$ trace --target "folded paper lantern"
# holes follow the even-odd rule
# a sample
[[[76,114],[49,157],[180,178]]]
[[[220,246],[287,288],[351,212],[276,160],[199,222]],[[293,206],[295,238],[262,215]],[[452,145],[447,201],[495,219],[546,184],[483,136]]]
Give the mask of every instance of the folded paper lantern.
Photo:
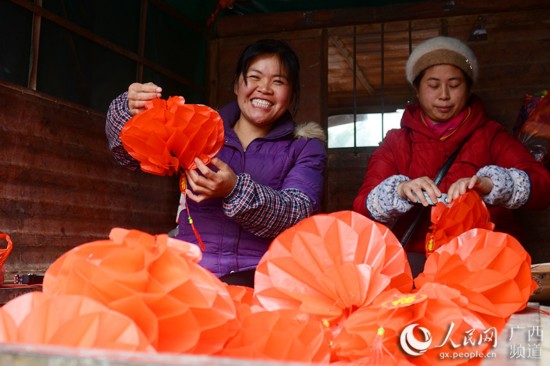
[[[13,330],[7,330],[12,334],[2,341],[11,342],[86,348],[149,352],[155,351],[139,328],[130,318],[111,309],[92,299],[79,295],[67,295],[53,296],[38,292],[30,292],[15,298],[4,305],[2,309],[3,324],[8,323]],[[6,327],[0,333],[6,334]]]
[[[247,286],[233,285],[228,284],[227,287],[230,295],[236,303],[240,303],[245,305],[252,306],[253,302],[253,288]]]
[[[0,233],[0,240],[4,239],[6,242],[6,247],[2,249],[0,249],[0,285],[4,283],[4,269],[3,267],[11,252],[13,247],[13,244],[11,239],[9,235],[4,233]]]
[[[488,209],[477,192],[470,190],[460,196],[449,205],[441,202],[431,208],[431,219],[432,225],[429,232],[426,236],[426,252],[431,253],[442,245],[447,243],[452,239],[471,229],[478,228],[493,230],[495,225],[490,220],[490,214]]]
[[[307,218],[280,234],[272,243],[260,261],[255,274],[255,302],[268,310],[287,309],[295,309],[314,315],[329,322],[332,329],[338,329],[340,321],[358,308],[372,302],[376,296],[389,287],[397,287],[406,292],[412,288],[411,272],[404,252],[399,242],[388,229],[357,213],[346,211],[329,214],[320,214]]]
[[[0,343],[13,343],[17,342],[17,326],[12,316],[2,308],[0,306]]]
[[[424,270],[415,280],[415,286],[420,288],[430,282],[437,282],[459,290],[468,300],[467,308],[498,328],[504,326],[506,320],[514,313],[523,309],[526,305],[530,296],[536,287],[530,273],[531,261],[530,256],[516,239],[508,234],[482,229],[472,229],[452,240],[435,251],[427,259]]]
[[[122,129],[120,136],[123,145],[130,155],[139,161],[143,171],[157,175],[171,175],[182,171],[196,168],[194,159],[199,158],[207,165],[223,145],[224,137],[223,121],[217,112],[205,105],[193,104],[183,104],[184,100],[182,97],[171,97],[166,101],[156,97],[147,103],[146,110],[132,117]]]
[[[227,286],[210,272],[196,263],[202,255],[196,245],[170,238],[166,234],[154,236],[135,230],[113,229],[109,240],[96,241],[80,245],[67,252],[52,264],[45,273],[43,292],[50,294],[75,294],[87,296],[133,319],[157,351],[162,352],[211,354],[220,350],[227,339],[236,332],[237,326],[235,305],[227,290]]]
[[[141,169],[145,172],[157,175],[170,175],[197,168],[193,159],[198,158],[207,165],[222,147],[224,142],[224,131],[223,122],[219,114],[208,106],[196,104],[184,104],[184,97],[170,97],[167,101],[157,98],[146,103],[146,110],[132,117],[125,125],[120,134],[121,142],[128,153],[140,163]],[[188,220],[202,250],[206,249],[199,234],[195,227],[188,207],[185,203],[187,184],[185,174],[181,174],[179,185],[183,200],[182,207],[187,207]]]
[[[401,329],[413,320],[414,312],[409,308],[405,309],[404,306],[410,307],[413,303],[426,300],[422,298],[414,298],[408,295],[401,305],[384,306],[371,304],[367,306],[360,307],[343,322],[341,331],[334,336],[332,362],[347,362],[352,364],[379,365],[390,365],[407,364],[405,354],[400,351],[398,340]],[[383,302],[397,301],[397,297],[390,297],[389,294],[397,294],[401,300],[406,296],[394,288],[381,294],[377,299],[390,299]]]
[[[260,360],[271,360],[316,363],[328,363],[330,355],[330,345],[328,335],[321,322],[316,318],[304,313],[294,310],[256,311],[245,316],[242,322],[240,331],[229,341],[220,353],[222,356]]]
[[[197,157],[206,164],[216,155],[223,145],[224,141],[224,135],[223,122],[219,114],[211,108],[205,105],[189,104],[180,105],[175,109],[174,114],[166,124],[172,129],[173,133],[168,142],[169,145],[178,158],[181,167],[186,170],[197,168],[193,160]]]
[[[238,321],[240,322],[253,311],[264,310],[258,306],[253,304],[253,288],[245,286],[233,285],[227,285],[228,292],[234,301],[236,309],[236,316]]]
[[[395,289],[391,289],[381,294],[373,304],[360,308],[344,321],[342,331],[334,338],[333,359],[371,365],[394,365],[411,363],[421,365],[437,365],[442,362],[440,355],[446,353],[461,352],[469,354],[477,350],[479,355],[494,344],[486,339],[478,344],[465,344],[464,340],[471,336],[477,337],[491,327],[479,319],[465,308],[467,300],[458,290],[436,283],[430,283],[419,290],[409,293],[402,293]],[[446,364],[455,365],[479,360],[465,359],[445,360]]]
[[[400,332],[400,345],[402,349],[408,348],[405,353],[409,356],[413,354],[408,360],[417,365],[442,365],[441,355],[459,353],[470,355],[466,358],[445,359],[444,363],[448,365],[460,365],[464,364],[473,365],[478,364],[483,360],[479,355],[486,354],[489,348],[496,345],[498,332],[492,325],[469,310],[468,305],[469,299],[456,289],[437,283],[428,283],[413,293],[418,297],[426,296],[426,301],[413,306],[415,312],[414,321]],[[418,355],[419,350],[414,348],[417,337],[411,338],[414,328],[423,328],[429,332],[431,339],[430,344],[424,352]]]
[[[411,289],[411,272],[406,255],[401,244],[390,229],[385,225],[369,219],[365,220],[364,215],[359,215],[352,211],[347,210],[331,213],[330,215],[339,219],[347,223],[357,231],[372,231],[373,234],[378,232],[369,227],[374,224],[382,236],[382,240],[384,243],[385,254],[384,259],[380,267],[382,273],[390,277],[390,288],[396,288],[405,292]],[[377,251],[375,245],[363,245],[357,245],[356,258],[360,261],[378,267],[379,256],[381,253]]]

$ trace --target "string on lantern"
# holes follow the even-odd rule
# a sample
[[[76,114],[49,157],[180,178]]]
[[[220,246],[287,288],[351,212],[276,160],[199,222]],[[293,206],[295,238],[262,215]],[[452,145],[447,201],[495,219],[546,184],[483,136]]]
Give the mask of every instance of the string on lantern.
[[[187,205],[186,198],[187,181],[186,178],[185,173],[181,173],[179,181],[179,185],[180,191],[182,195],[183,204],[186,210],[187,214],[187,220],[191,227],[196,237],[200,247],[202,251],[206,250],[205,246],[202,240],[198,231],[195,226],[189,210],[189,206]]]

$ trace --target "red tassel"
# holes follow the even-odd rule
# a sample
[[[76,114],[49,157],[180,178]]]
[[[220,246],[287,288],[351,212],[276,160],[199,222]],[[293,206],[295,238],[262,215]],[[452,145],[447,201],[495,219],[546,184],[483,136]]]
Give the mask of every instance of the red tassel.
[[[194,233],[196,237],[200,247],[202,251],[206,250],[205,246],[202,240],[198,231],[194,225],[188,206],[186,202],[186,189],[187,185],[185,175],[183,172],[180,176],[179,187],[180,185],[180,191],[182,194],[184,199],[184,203],[187,211],[188,217],[188,221],[191,226]]]

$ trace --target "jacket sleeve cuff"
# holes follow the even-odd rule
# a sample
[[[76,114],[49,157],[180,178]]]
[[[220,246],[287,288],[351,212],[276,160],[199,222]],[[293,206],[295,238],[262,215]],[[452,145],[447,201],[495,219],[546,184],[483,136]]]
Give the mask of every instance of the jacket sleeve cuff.
[[[242,192],[247,184],[250,185],[253,183],[249,175],[244,173],[242,173],[237,175],[237,181],[231,192],[224,199],[224,205],[230,206],[236,203],[239,199],[240,192]]]
[[[395,175],[387,178],[383,181],[370,192],[367,198],[366,206],[368,211],[375,220],[386,223],[390,223],[394,221],[403,214],[410,210],[413,206],[413,204],[407,200],[400,197],[397,192],[398,185],[402,182],[408,181],[410,179],[403,175]]]
[[[476,175],[480,177],[487,177],[491,179],[493,183],[493,188],[489,194],[483,196],[483,200],[486,204],[493,205],[499,205],[509,209],[514,209],[519,208],[525,204],[529,198],[531,188],[528,174],[524,171],[513,168],[508,169],[493,165],[489,165],[480,169]]]

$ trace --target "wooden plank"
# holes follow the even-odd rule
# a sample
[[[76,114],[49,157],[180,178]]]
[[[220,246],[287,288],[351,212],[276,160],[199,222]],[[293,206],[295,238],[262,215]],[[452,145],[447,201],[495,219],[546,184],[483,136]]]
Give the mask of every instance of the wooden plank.
[[[336,49],[338,54],[342,57],[344,62],[351,71],[352,76],[355,68],[356,78],[359,82],[359,86],[365,89],[368,94],[372,94],[374,90],[367,78],[363,72],[354,62],[353,52],[350,52],[347,45],[351,44],[353,49],[353,39],[349,42],[345,42],[340,38],[336,36],[332,36],[328,38],[330,42]],[[337,66],[336,70],[344,70],[341,66]],[[329,75],[329,77],[337,78],[337,75]],[[331,71],[331,68],[328,69]]]
[[[221,17],[218,21],[218,28],[217,33],[218,37],[224,37],[265,33],[302,30],[323,27],[336,27],[357,24],[388,22],[400,20],[438,18],[459,15],[464,15],[484,13],[513,12],[528,10],[550,9],[550,2],[543,0],[525,0],[521,1],[509,0],[490,1],[464,0],[458,2],[453,2],[454,6],[448,6],[444,1],[420,1],[412,3],[395,4],[379,7],[370,7],[346,9],[316,10],[318,11],[259,14],[241,16]]]
[[[87,110],[79,106],[4,82],[0,82],[0,181],[0,208],[2,215],[0,230],[10,235],[15,245],[7,263],[9,273],[44,272],[52,261],[72,247],[93,240],[106,239],[113,226],[141,230],[152,234],[165,233],[174,227],[179,193],[176,177],[160,177],[140,172],[133,172],[117,165],[110,154],[104,129],[105,115]]]

